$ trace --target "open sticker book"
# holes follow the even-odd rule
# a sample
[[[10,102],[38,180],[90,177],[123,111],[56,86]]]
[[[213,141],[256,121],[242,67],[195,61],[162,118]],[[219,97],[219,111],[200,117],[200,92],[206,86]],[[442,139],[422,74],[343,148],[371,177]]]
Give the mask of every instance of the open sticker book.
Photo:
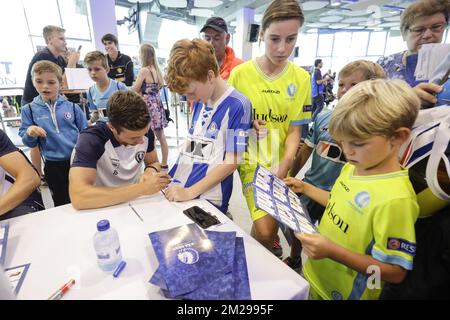
[[[257,166],[253,182],[255,206],[259,209],[268,213],[278,221],[284,224],[297,233],[307,233],[309,234],[317,232],[316,228],[312,223],[307,211],[301,203],[297,195],[279,178],[274,175],[267,169],[259,165]]]

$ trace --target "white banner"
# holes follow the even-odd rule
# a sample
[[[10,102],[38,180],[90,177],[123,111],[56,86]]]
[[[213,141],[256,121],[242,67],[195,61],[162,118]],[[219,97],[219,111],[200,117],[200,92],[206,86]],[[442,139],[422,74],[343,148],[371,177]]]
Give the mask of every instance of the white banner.
[[[28,32],[27,25],[24,14],[24,10],[21,1],[0,1],[0,12],[4,13],[2,16],[2,32],[0,32],[0,41],[1,45],[0,56],[0,96],[16,94],[21,94],[21,90],[10,90],[8,89],[23,88],[24,86],[28,66],[33,56],[33,49]]]

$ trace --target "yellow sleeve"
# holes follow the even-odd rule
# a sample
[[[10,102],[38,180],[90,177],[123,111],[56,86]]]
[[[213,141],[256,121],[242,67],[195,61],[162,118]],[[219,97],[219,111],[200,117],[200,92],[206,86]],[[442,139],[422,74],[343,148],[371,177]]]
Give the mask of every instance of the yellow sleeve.
[[[416,245],[415,230],[414,226],[419,214],[419,208],[415,199],[409,198],[404,198],[393,200],[376,208],[373,217],[373,225],[374,243],[371,254],[374,258],[382,262],[392,264],[398,265],[407,270],[412,270],[413,264],[413,260],[416,250]]]

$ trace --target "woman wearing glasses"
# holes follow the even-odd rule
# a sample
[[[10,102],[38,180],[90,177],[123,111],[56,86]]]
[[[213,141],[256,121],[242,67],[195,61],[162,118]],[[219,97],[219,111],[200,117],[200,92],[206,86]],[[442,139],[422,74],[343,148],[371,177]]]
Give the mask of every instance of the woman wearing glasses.
[[[450,208],[449,203],[435,195],[430,187],[433,178],[427,181],[426,177],[434,175],[427,175],[429,157],[422,154],[422,158],[413,164],[408,166],[410,180],[416,192],[421,214],[415,225],[417,249],[415,253],[413,264],[413,270],[409,271],[403,282],[398,284],[387,283],[383,288],[380,299],[390,300],[395,299],[407,300],[428,299],[450,299],[450,254]],[[407,51],[379,59],[389,77],[402,79],[408,82],[420,96],[423,104],[433,104],[437,101],[433,94],[441,91],[441,87],[432,83],[418,82],[414,77],[414,72],[417,62],[417,53],[422,45],[428,43],[441,43],[447,25],[450,6],[450,0],[420,0],[407,8],[401,18],[401,31],[408,47]],[[441,189],[450,194],[450,179],[444,161],[441,159],[436,176]],[[415,143],[409,146],[409,154],[417,154],[417,150],[422,150],[426,149],[423,144]],[[450,159],[447,151],[441,157]],[[433,140],[442,140],[441,136],[435,136]],[[416,137],[426,131],[419,132],[415,131]]]
[[[448,23],[450,6],[450,1],[446,0],[420,0],[406,8],[401,17],[400,27],[403,39],[406,41],[407,49],[406,51],[380,58],[378,62],[384,69],[388,78],[405,80],[411,86],[415,88],[416,92],[425,104],[432,104],[436,102],[436,98],[433,95],[441,90],[440,86],[415,80],[414,72],[417,64],[418,52],[423,44],[434,43],[441,43],[446,28]]]

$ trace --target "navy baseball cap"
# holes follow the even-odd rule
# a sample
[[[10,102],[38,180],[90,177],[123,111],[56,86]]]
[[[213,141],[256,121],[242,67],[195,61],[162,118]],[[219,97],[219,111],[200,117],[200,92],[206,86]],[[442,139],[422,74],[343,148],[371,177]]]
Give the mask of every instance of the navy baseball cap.
[[[212,17],[208,19],[205,24],[200,31],[200,32],[204,32],[206,28],[211,28],[219,32],[223,32],[228,33],[228,30],[227,25],[224,19],[219,17]]]

